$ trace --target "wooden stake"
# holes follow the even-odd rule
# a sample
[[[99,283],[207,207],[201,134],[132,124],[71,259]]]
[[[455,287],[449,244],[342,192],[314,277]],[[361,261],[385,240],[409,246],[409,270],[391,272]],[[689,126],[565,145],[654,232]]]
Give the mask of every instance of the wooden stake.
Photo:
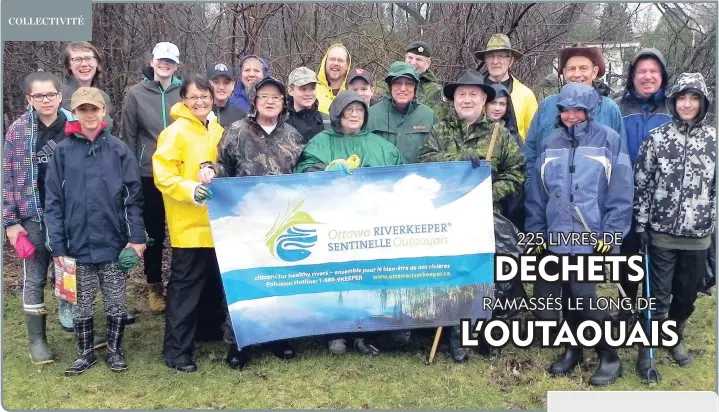
[[[432,363],[436,353],[442,331],[442,327],[438,327],[436,331],[435,337],[434,340],[429,356],[428,360],[428,364]]]
[[[500,126],[499,123],[494,123],[494,126],[489,146],[487,152],[486,156],[486,160],[491,160],[495,144],[500,130]]]

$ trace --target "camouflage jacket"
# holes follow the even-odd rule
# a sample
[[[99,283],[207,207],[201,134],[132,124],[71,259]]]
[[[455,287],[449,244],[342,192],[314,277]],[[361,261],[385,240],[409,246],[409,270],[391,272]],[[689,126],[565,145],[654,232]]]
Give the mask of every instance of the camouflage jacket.
[[[465,152],[472,151],[476,152],[481,159],[486,158],[493,130],[494,124],[488,117],[484,116],[477,122],[467,127],[454,111],[433,128],[427,141],[420,151],[418,162],[429,162],[458,161]],[[524,157],[519,147],[506,128],[502,126],[495,144],[491,161],[492,165],[492,186],[493,200],[495,211],[501,213],[500,201],[506,197],[519,194],[525,175],[524,171],[525,165]]]
[[[442,87],[434,73],[428,71],[420,75],[420,84],[417,93],[417,97],[419,102],[428,106],[434,110],[436,114],[437,112],[434,106],[441,105],[443,98],[443,92]]]
[[[679,78],[667,97],[667,107],[673,117],[673,121],[651,130],[641,145],[635,166],[635,193],[634,206],[638,228],[650,228],[654,231],[677,236],[696,237],[704,237],[712,233],[715,220],[716,186],[716,129],[704,123],[710,100],[710,95],[702,76],[697,73],[684,73]],[[677,94],[690,90],[702,96],[703,100],[698,119],[694,125],[690,125],[680,119],[675,110]]]
[[[269,135],[256,121],[254,117],[250,116],[236,122],[226,128],[218,145],[218,155],[217,162],[212,165],[217,177],[237,177],[291,174],[298,161],[304,147],[302,135],[295,129],[287,123],[280,121]]]

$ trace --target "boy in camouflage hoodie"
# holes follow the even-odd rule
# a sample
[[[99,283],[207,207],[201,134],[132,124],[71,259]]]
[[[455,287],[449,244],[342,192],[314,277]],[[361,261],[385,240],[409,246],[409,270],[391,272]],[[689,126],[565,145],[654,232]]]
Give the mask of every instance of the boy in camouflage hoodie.
[[[656,310],[651,313],[653,319],[669,318],[678,322],[679,344],[671,350],[672,357],[680,366],[687,366],[692,362],[684,345],[684,332],[687,320],[693,312],[699,282],[705,275],[707,254],[715,224],[716,188],[716,130],[704,121],[712,98],[701,73],[682,73],[668,95],[667,106],[674,120],[651,130],[641,146],[635,165],[635,188],[634,208],[637,224],[636,230],[642,250],[648,251],[650,262],[649,284],[651,297],[656,298]],[[641,348],[636,367],[637,373],[646,380],[650,360],[648,348]]]

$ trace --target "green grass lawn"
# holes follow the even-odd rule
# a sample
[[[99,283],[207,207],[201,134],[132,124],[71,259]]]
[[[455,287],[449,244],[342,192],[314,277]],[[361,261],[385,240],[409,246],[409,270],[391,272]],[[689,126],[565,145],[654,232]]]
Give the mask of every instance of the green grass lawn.
[[[474,408],[521,409],[546,408],[546,392],[553,390],[650,390],[633,371],[637,351],[625,350],[620,352],[626,373],[615,385],[599,389],[588,386],[586,382],[596,365],[594,351],[586,352],[586,363],[569,378],[552,378],[544,370],[559,353],[559,349],[527,349],[505,348],[498,358],[488,359],[473,353],[469,363],[456,365],[446,353],[439,354],[435,364],[426,366],[423,362],[431,342],[426,339],[414,344],[409,351],[368,357],[349,352],[343,356],[331,356],[318,339],[296,341],[300,356],[292,361],[281,361],[267,352],[255,352],[249,366],[243,371],[230,370],[223,363],[226,347],[222,344],[199,344],[197,360],[199,371],[190,375],[168,370],[161,357],[163,317],[140,311],[137,323],[126,329],[125,350],[130,369],[122,375],[110,372],[104,360],[105,350],[99,351],[100,359],[94,367],[79,377],[65,377],[63,371],[74,359],[75,348],[72,334],[61,330],[57,321],[55,298],[48,292],[49,314],[49,340],[58,360],[53,365],[37,366],[30,364],[20,295],[11,287],[15,266],[5,266],[3,342],[3,405],[6,409],[105,408],[367,408]],[[715,390],[716,341],[715,332],[716,297],[699,296],[696,312],[687,331],[689,347],[695,362],[690,368],[681,368],[671,363],[666,351],[658,351],[658,365],[664,379],[654,390]],[[130,282],[131,307],[141,308],[141,281],[136,270]],[[98,308],[97,318],[104,328],[104,318]],[[603,293],[614,293],[613,289],[605,285]]]

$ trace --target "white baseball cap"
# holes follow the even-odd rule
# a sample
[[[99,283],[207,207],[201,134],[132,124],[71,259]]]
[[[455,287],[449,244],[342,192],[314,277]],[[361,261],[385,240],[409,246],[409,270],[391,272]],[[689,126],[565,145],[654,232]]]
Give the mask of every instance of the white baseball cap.
[[[178,47],[174,44],[169,42],[161,42],[156,44],[153,50],[152,54],[155,59],[168,59],[173,61],[178,64],[180,63],[179,58],[179,51]]]

